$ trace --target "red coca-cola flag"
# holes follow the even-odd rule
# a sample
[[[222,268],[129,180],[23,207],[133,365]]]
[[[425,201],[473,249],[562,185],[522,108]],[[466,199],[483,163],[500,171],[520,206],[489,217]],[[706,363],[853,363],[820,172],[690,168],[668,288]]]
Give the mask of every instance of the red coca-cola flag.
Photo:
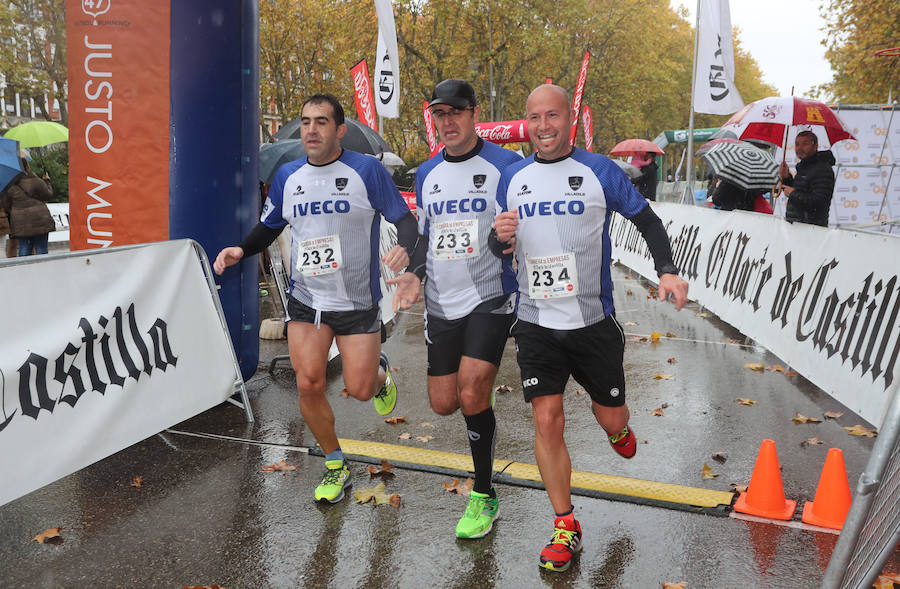
[[[423,116],[425,124],[427,139],[431,156],[434,156],[438,152],[439,148],[436,138],[433,121],[432,114],[429,108],[429,102],[425,101],[423,104]]]
[[[590,52],[586,51],[581,67],[576,86],[573,98],[573,103],[572,107],[575,112],[574,118],[572,122],[570,138],[570,144],[575,145],[577,134],[577,129],[578,119],[587,72],[587,69],[590,57]]]
[[[553,84],[553,80],[551,77],[547,77],[545,80],[545,83],[548,84]]]
[[[583,110],[582,119],[585,142],[585,149],[588,151],[592,151],[593,139],[593,122],[591,110],[589,106],[585,105]]]
[[[357,113],[359,120],[378,132],[378,127],[374,104],[374,99],[366,60],[363,59],[350,69],[354,85],[355,93],[355,102]]]
[[[517,120],[513,121],[506,121],[486,123],[475,123],[476,134],[483,139],[498,144],[528,142],[529,138],[526,120]]]

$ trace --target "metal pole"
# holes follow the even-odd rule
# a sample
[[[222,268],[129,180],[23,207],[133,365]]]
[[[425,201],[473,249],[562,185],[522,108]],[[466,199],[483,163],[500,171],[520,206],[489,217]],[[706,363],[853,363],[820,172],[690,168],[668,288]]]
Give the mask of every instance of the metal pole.
[[[696,204],[693,193],[693,177],[694,173],[693,164],[693,144],[694,122],[694,92],[696,72],[696,65],[698,53],[699,41],[700,0],[697,0],[693,61],[692,66],[690,110],[687,150],[687,157],[686,186],[681,201],[683,204],[688,195],[692,204]]]
[[[492,36],[492,26],[491,3],[490,1],[488,4],[488,20],[489,42],[489,59],[490,109],[490,120],[495,122],[495,114],[494,109],[495,99],[494,76],[494,60]]]

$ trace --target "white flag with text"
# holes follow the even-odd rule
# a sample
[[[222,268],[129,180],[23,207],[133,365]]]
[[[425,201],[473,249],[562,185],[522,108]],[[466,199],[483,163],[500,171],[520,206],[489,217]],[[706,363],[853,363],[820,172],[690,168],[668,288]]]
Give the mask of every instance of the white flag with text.
[[[376,109],[379,115],[389,118],[399,118],[399,59],[394,18],[390,0],[375,0],[379,31],[377,44],[376,59],[374,66],[376,98]]]
[[[695,67],[695,77],[693,85],[694,105],[695,112],[713,114],[732,114],[745,105],[734,83],[734,58],[731,20],[728,0],[700,0],[698,20],[698,49]]]

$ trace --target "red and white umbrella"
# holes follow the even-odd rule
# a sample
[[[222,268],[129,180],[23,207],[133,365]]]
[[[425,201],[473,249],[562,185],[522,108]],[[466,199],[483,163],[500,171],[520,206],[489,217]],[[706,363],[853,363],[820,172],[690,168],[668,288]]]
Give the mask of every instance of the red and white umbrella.
[[[784,144],[787,130],[796,127],[813,131],[819,139],[820,149],[827,148],[840,141],[847,139],[855,139],[848,129],[831,109],[822,102],[795,97],[770,97],[748,104],[732,116],[722,127],[719,133],[733,133],[737,139],[764,141],[780,147]]]
[[[642,139],[628,139],[619,143],[610,151],[610,155],[617,156],[641,156],[648,152],[660,155],[664,154],[663,150],[657,145],[650,141]]]

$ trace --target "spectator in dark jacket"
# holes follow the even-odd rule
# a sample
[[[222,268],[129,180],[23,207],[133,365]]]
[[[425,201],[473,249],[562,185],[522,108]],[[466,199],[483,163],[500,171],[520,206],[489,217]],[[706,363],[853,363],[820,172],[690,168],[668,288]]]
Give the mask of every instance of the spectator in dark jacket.
[[[788,201],[785,219],[790,222],[794,221],[824,226],[828,225],[829,211],[835,183],[834,173],[832,167],[835,163],[835,159],[831,151],[818,151],[818,139],[812,131],[803,131],[797,134],[795,142],[795,152],[799,161],[796,167],[796,175],[792,177],[786,164],[782,162],[779,171]]]
[[[47,182],[31,172],[26,161],[22,160],[24,172],[0,194],[0,206],[8,213],[10,228],[10,237],[18,239],[18,255],[44,254],[48,253],[48,237],[50,232],[55,230],[55,223],[46,203],[52,196],[52,190]]]
[[[656,155],[651,152],[646,152],[645,157],[646,162],[641,168],[641,176],[635,182],[637,190],[648,200],[655,201],[658,181],[658,166],[656,162]]]
[[[753,211],[755,198],[764,191],[759,190],[749,191],[741,188],[725,179],[719,178],[711,197],[714,205],[721,209],[726,211],[735,210]]]

